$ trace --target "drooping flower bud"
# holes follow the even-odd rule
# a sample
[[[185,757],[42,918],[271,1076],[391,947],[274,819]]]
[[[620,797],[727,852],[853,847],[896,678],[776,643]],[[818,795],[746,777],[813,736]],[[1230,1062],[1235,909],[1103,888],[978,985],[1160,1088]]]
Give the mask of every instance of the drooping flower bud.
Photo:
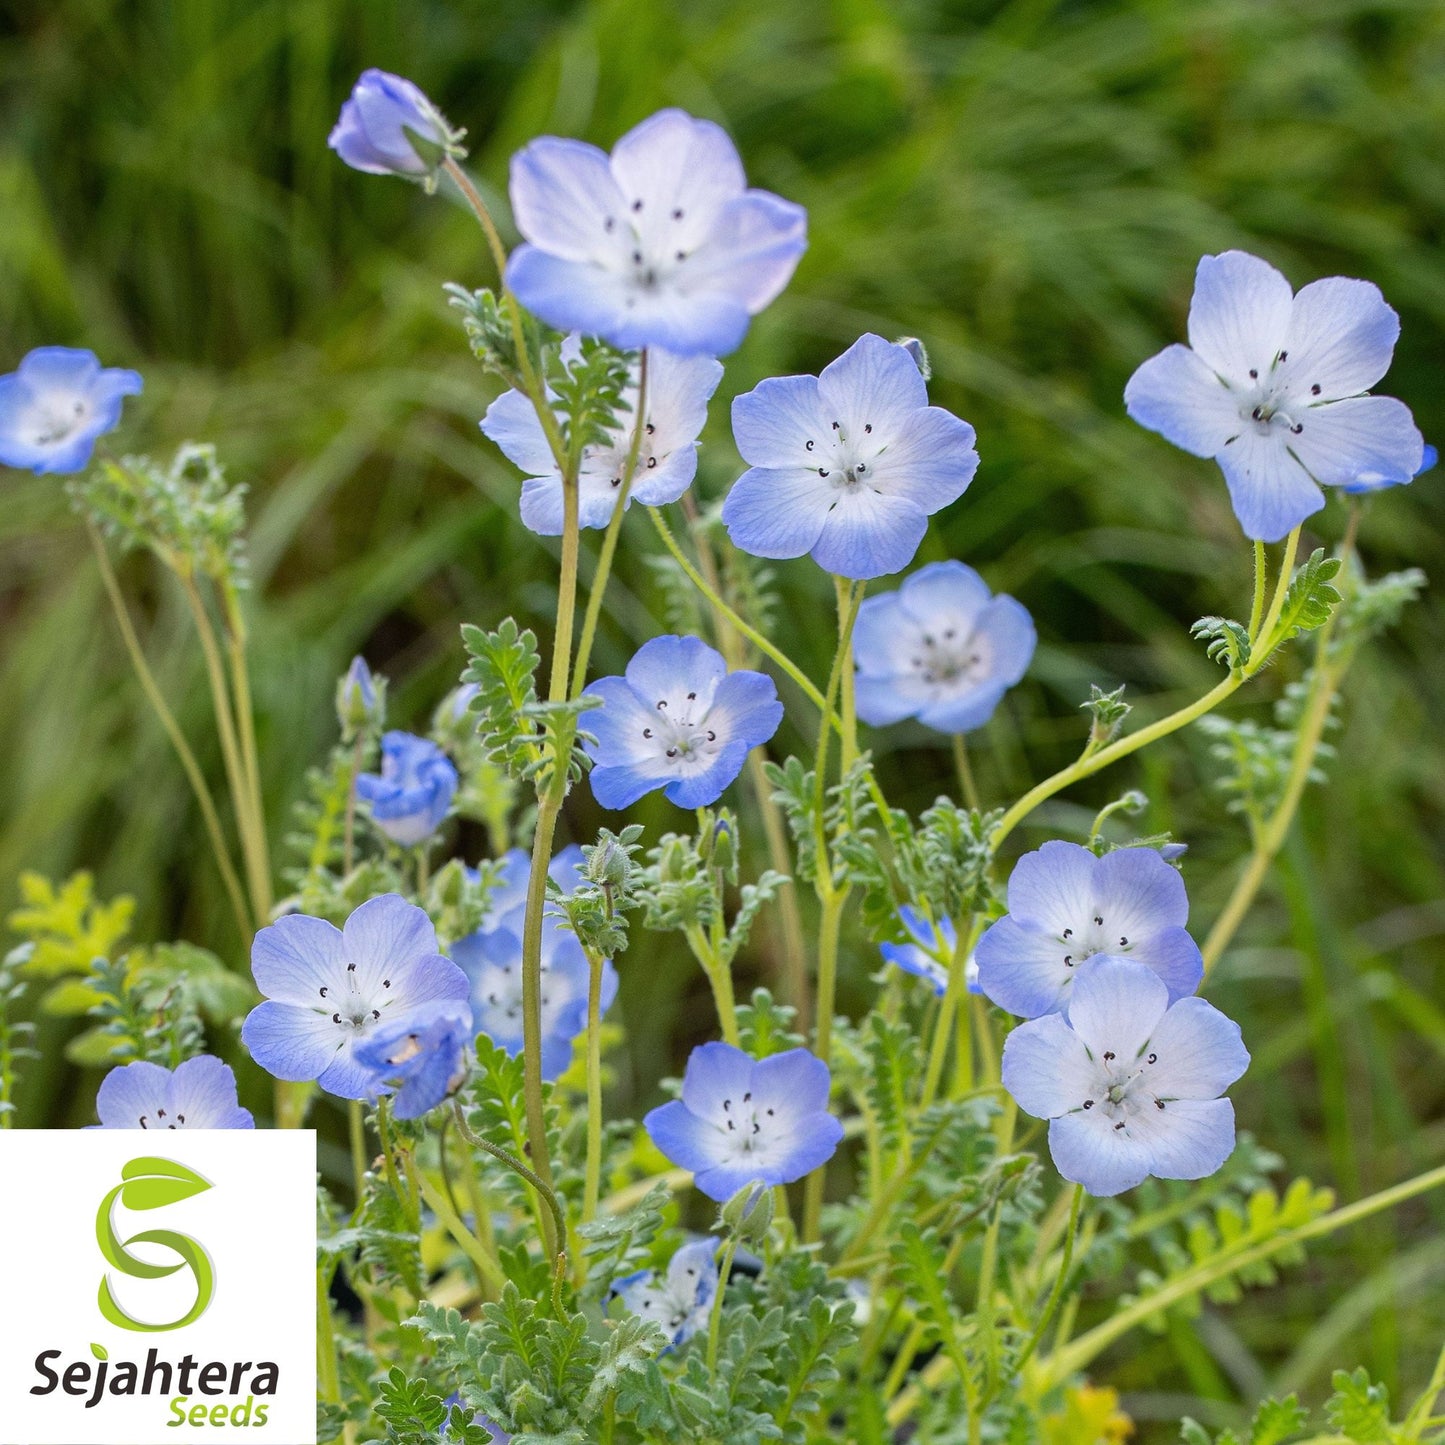
[[[463,132],[453,130],[434,104],[417,86],[404,78],[373,68],[362,73],[344,106],[327,142],[350,167],[372,174],[391,174],[424,181],[432,178],[448,156],[464,155],[458,143]]]

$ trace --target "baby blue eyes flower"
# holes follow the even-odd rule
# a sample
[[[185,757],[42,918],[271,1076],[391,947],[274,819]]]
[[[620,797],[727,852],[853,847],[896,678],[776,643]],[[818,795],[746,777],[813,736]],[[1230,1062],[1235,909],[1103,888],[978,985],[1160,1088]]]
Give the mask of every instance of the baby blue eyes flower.
[[[291,1081],[316,1080],[325,1091],[351,1100],[371,1097],[376,1091],[376,1070],[358,1057],[358,1049],[376,1036],[392,1039],[395,1027],[433,1024],[432,1004],[452,1004],[465,1018],[469,989],[465,973],[440,953],[434,928],[425,911],[389,893],[362,903],[339,930],[324,920],[305,915],[288,915],[258,932],[252,947],[252,974],[266,1001],[251,1011],[242,1028],[242,1039],[256,1061],[276,1078]]]
[[[1439,456],[1438,449],[1430,444],[1424,444],[1421,465],[1411,477],[1390,476],[1376,470],[1367,470],[1356,475],[1352,481],[1341,484],[1340,490],[1351,495],[1363,495],[1406,483],[1431,470],[1438,464]]]
[[[749,189],[736,149],[721,127],[670,108],[654,115],[620,138],[610,156],[590,144],[554,137],[537,138],[511,158],[510,192],[515,221],[525,240],[507,262],[506,281],[523,305],[558,330],[584,332],[629,350],[655,346],[682,355],[724,355],[739,346],[751,321],[785,286],[806,246],[805,210],[768,192]]]
[[[239,1106],[235,1076],[231,1068],[214,1056],[202,1055],[185,1061],[172,1071],[152,1063],[139,1061],[111,1070],[101,1083],[96,1102],[100,1124],[88,1127],[104,1129],[254,1129],[252,1113]]]
[[[372,174],[389,174],[419,179],[432,175],[447,154],[457,154],[456,143],[459,138],[425,94],[409,80],[374,68],[362,72],[328,139],[328,145],[352,168]]]
[[[808,553],[828,572],[858,580],[900,571],[912,559],[926,531],[928,516],[958,499],[970,484],[979,463],[972,426],[928,402],[926,383],[908,349],[867,333],[819,375],[770,378],[733,402],[732,421],[736,445],[749,467],[726,496],[721,515],[734,543],[745,552],[768,558],[792,558]]]
[[[493,885],[487,896],[479,931],[487,933],[505,925],[520,937],[523,927],[531,863],[530,854],[519,848],[513,848],[503,855],[493,876]],[[547,874],[565,894],[574,891],[581,880],[585,862],[581,847],[572,843],[553,855]]]
[[[706,421],[707,405],[722,376],[722,365],[707,355],[684,357],[659,350],[649,353],[646,415],[634,478],[627,500],[654,507],[679,500],[695,476],[698,438]],[[492,403],[480,428],[527,477],[519,501],[522,522],[540,535],[559,535],[563,529],[563,483],[532,402],[523,393],[511,389]],[[613,516],[630,457],[636,420],[638,364],[634,363],[631,384],[624,394],[616,425],[603,442],[584,448],[578,481],[580,526],[603,529]]]
[[[707,1328],[720,1277],[715,1257],[720,1240],[709,1237],[678,1248],[661,1278],[652,1270],[640,1271],[616,1281],[612,1288],[629,1311],[661,1326],[674,1348]]]
[[[372,1093],[391,1095],[395,1116],[404,1119],[420,1117],[442,1102],[464,1079],[466,1072],[466,1051],[471,1038],[471,1011],[464,1001],[440,1000],[393,1019],[385,1018],[354,1049],[357,1062],[374,1073]]]
[[[659,787],[671,802],[688,809],[713,804],[741,771],[751,748],[771,739],[784,714],[771,677],[744,669],[729,673],[722,655],[695,637],[662,636],[645,644],[628,663],[625,676],[606,677],[588,685],[587,692],[601,699],[601,706],[585,714],[583,725],[596,739],[586,746],[594,765],[591,775],[592,791],[603,808],[622,809]]]
[[[452,954],[469,981],[473,1026],[513,1057],[523,1049],[522,970],[522,909],[513,909],[498,926],[472,933],[452,946]],[[551,1081],[562,1075],[571,1062],[574,1041],[586,1028],[590,967],[577,936],[561,926],[555,914],[543,918],[541,954],[542,992],[542,1076]],[[619,980],[610,960],[603,964],[600,1006],[604,1014],[615,998]]]
[[[1013,1015],[1032,1017],[1067,1008],[1080,967],[1096,955],[1125,956],[1154,971],[1173,999],[1194,993],[1202,979],[1203,963],[1199,949],[1186,930],[1188,902],[1182,877],[1155,850],[1143,847],[1118,849],[1099,859],[1088,847],[1052,840],[1019,860],[1008,882],[1008,913],[986,930],[976,950],[982,992]]]
[[[382,774],[361,774],[356,781],[357,796],[369,803],[373,821],[391,840],[403,846],[419,845],[431,836],[446,817],[458,783],[457,769],[434,742],[405,732],[390,731],[382,739]]]
[[[860,607],[854,631],[857,713],[865,721],[878,727],[912,717],[943,733],[962,733],[981,727],[992,715],[1005,692],[1023,677],[1035,652],[1036,634],[1030,614],[1012,596],[993,596],[977,572],[960,562],[951,560],[927,565],[908,577],[898,590],[867,598]]]
[[[956,930],[951,920],[945,917],[935,925],[918,909],[905,905],[899,908],[899,917],[912,941],[904,943],[884,942],[879,945],[881,955],[888,962],[908,973],[926,980],[936,995],[941,996],[947,991],[950,963],[957,946]],[[977,962],[971,956],[965,964],[965,985],[969,992],[980,993]]]
[[[143,380],[135,371],[102,367],[93,352],[63,347],[42,347],[27,353],[14,373],[0,377],[0,464],[41,473],[78,473],[89,464],[96,440],[119,425],[124,397],[141,393]]]
[[[1002,1081],[1024,1112],[1049,1121],[1049,1147],[1059,1173],[1096,1195],[1111,1196],[1133,1187],[1149,1176],[1192,1181],[1218,1171],[1233,1150],[1235,1134],[1233,1106],[1219,1095],[1244,1073],[1250,1060],[1238,1026],[1200,997],[1171,1002],[1167,988],[1146,966],[1128,959],[1100,958],[1079,976],[1066,1015],[1054,1013],[1021,1024],[1006,1039],[1002,1063]]]
[[[827,1111],[830,1083],[828,1065],[800,1047],[759,1060],[724,1042],[710,1042],[693,1050],[685,1071],[681,1098],[651,1110],[643,1124],[653,1143],[674,1163],[693,1172],[697,1186],[707,1197],[722,1203],[748,1183],[787,1184],[805,1176],[831,1158],[843,1136],[842,1124]]]
[[[1315,281],[1294,295],[1287,280],[1265,261],[1239,251],[1201,258],[1188,322],[1189,346],[1172,345],[1139,367],[1124,390],[1129,416],[1195,456],[1215,458],[1224,473],[1234,509],[1247,536],[1264,542],[1276,541],[1325,504],[1320,485],[1347,486],[1366,473],[1394,482],[1407,481],[1421,469],[1423,442],[1406,405],[1392,398],[1364,395],[1387,371],[1399,332],[1399,318],[1372,283],[1338,277]]]

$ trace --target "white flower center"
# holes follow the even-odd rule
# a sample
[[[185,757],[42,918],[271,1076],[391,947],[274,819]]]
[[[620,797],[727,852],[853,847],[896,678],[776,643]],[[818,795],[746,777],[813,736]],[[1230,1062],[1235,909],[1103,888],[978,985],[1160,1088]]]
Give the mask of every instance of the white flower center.
[[[934,631],[924,631],[917,636],[909,657],[909,667],[927,686],[958,689],[987,677],[991,669],[992,653],[987,638],[950,625]]]
[[[770,1154],[781,1136],[773,1107],[758,1107],[750,1091],[742,1094],[741,1098],[724,1098],[714,1123],[726,1137],[729,1153],[737,1159]]]
[[[1320,383],[1310,383],[1306,389],[1298,377],[1281,372],[1280,368],[1288,361],[1289,351],[1281,350],[1266,368],[1250,368],[1247,382],[1224,384],[1237,397],[1239,418],[1261,435],[1273,435],[1284,438],[1301,435],[1305,431],[1306,411],[1322,397],[1323,388]]]
[[[53,393],[37,400],[31,408],[28,419],[32,431],[31,444],[38,447],[55,446],[67,440],[82,424],[89,410],[85,400],[77,396]]]
[[[360,1036],[381,1018],[381,1011],[393,1002],[391,994],[392,982],[390,978],[384,978],[372,997],[364,994],[358,981],[357,965],[349,963],[340,983],[333,983],[319,988],[319,998],[324,1001],[318,1012],[330,1008],[332,1022],[344,1036]]]
[[[1084,1111],[1099,1110],[1110,1120],[1114,1130],[1127,1133],[1128,1125],[1151,1110],[1164,1111],[1167,1101],[1154,1092],[1149,1081],[1150,1071],[1158,1064],[1159,1056],[1146,1045],[1146,1052],[1127,1061],[1120,1061],[1115,1051],[1106,1049],[1101,1056],[1093,1056],[1097,1071],[1088,1096],[1077,1107]]]
[[[676,770],[694,769],[710,764],[723,747],[723,741],[716,730],[708,726],[708,708],[698,708],[698,694],[690,691],[682,700],[659,699],[654,706],[655,719],[643,728],[642,735],[664,762]]]
[[[699,227],[697,218],[689,218],[682,207],[667,210],[645,198],[631,200],[626,216],[607,215],[604,219],[603,230],[617,247],[623,273],[636,291],[650,294],[675,285],[688,258],[704,238],[705,227]],[[630,308],[636,304],[636,296],[627,296],[626,305]]]
[[[1104,953],[1116,956],[1131,953],[1135,943],[1121,931],[1111,928],[1103,913],[1098,911],[1080,926],[1064,928],[1058,938],[1062,949],[1064,966],[1074,968],[1096,954]]]
[[[861,432],[849,437],[840,422],[834,419],[824,435],[806,439],[804,465],[816,469],[818,475],[840,493],[854,493],[865,487],[871,487],[877,460],[886,447],[886,443],[876,440],[872,423],[864,423]]]

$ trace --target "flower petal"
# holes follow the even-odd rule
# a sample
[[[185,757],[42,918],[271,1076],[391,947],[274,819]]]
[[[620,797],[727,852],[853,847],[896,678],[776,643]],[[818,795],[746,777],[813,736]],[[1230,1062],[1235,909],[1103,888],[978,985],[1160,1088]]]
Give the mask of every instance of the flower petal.
[[[1022,923],[1014,915],[1006,915],[990,926],[980,939],[975,952],[979,970],[979,986],[983,993],[1002,1009],[1021,1017],[1032,1018],[1062,1009],[1068,1001],[1076,971],[1062,961],[1067,947],[1040,926]]]
[[[732,430],[739,453],[751,467],[788,469],[806,467],[809,440],[815,443],[826,434],[828,424],[821,415],[817,378],[805,374],[767,378],[750,391],[734,398],[731,411]]]
[[[266,1001],[252,1010],[242,1026],[242,1041],[258,1064],[278,1079],[296,1082],[317,1080],[330,1066],[343,1044],[343,1038],[329,1015],[287,1003]]]
[[[606,154],[596,147],[573,139],[545,136],[533,140],[513,155],[510,167],[510,196],[516,225],[527,240],[562,261],[622,263],[626,257],[627,203],[617,184]]]
[[[979,466],[974,427],[941,408],[927,407],[909,414],[904,431],[894,436],[871,463],[868,474],[872,486],[887,494],[909,498],[930,514],[954,502],[967,490]]]
[[[692,701],[699,712],[706,710],[727,672],[726,662],[720,653],[695,636],[664,635],[650,640],[635,653],[625,669],[626,681],[645,705],[665,701],[669,709],[676,711],[685,702]]]
[[[141,1060],[110,1070],[102,1081],[96,1097],[97,1113],[103,1128],[137,1129],[155,1122],[157,1112],[166,1106],[172,1075],[161,1066]],[[143,1117],[148,1122],[144,1126],[140,1122]]]
[[[1290,438],[1291,449],[1316,480],[1325,485],[1348,485],[1362,473],[1372,473],[1398,481],[1410,480],[1422,467],[1424,441],[1407,406],[1392,397],[1355,397],[1308,409],[1297,419],[1303,430]]]
[[[1399,316],[1386,302],[1378,287],[1369,281],[1330,276],[1304,286],[1295,297],[1287,337],[1287,360],[1281,364],[1281,379],[1287,379],[1298,393],[1306,391],[1327,401],[1365,392],[1383,377],[1389,367],[1400,330]]]
[[[1002,1058],[1002,1083],[1023,1111],[1037,1118],[1055,1118],[1077,1109],[1100,1088],[1100,1070],[1089,1055],[1087,1047],[1059,1013],[1051,1013],[1024,1023],[1012,1030],[1006,1038]]]
[[[1133,420],[1197,457],[1215,457],[1242,427],[1238,396],[1230,391],[1198,353],[1176,343],[1143,363],[1132,375],[1123,392],[1127,413]]]
[[[696,119],[679,109],[671,108],[657,112],[619,138],[612,152],[609,165],[619,194],[628,205],[630,222],[647,241],[667,240],[674,249],[692,250],[706,238],[726,204],[742,195],[746,186],[745,174],[735,146],[723,128],[711,121]]]
[[[319,1000],[321,987],[333,987],[341,981],[345,971],[344,939],[341,931],[325,920],[299,914],[285,915],[258,932],[253,942],[251,956],[253,976],[260,991],[268,998],[309,1008]]]
[[[679,1100],[670,1102],[650,1111],[644,1118],[644,1128],[654,1145],[673,1163],[696,1173],[713,1167],[728,1154],[726,1142],[717,1128],[689,1110],[683,1102]]]
[[[837,421],[845,437],[862,437],[865,426],[871,426],[875,435],[889,438],[890,444],[900,443],[919,412],[928,407],[927,387],[916,362],[906,349],[875,334],[866,333],[823,370],[817,380],[821,410],[828,421]]]
[[[721,737],[742,742],[749,748],[766,742],[773,737],[783,718],[784,710],[772,678],[760,672],[740,670],[727,674],[719,684],[712,704],[707,713],[707,721]]]
[[[717,801],[728,786],[737,779],[746,761],[749,746],[745,741],[734,740],[722,747],[708,767],[671,779],[665,789],[665,796],[676,805],[688,809],[708,806]]]
[[[1140,1054],[1170,1004],[1167,986],[1146,966],[1128,959],[1099,955],[1086,962],[1077,972],[1068,1006],[1068,1016],[1071,1026],[1096,1057],[1110,1051],[1126,1062]]]
[[[1287,343],[1293,303],[1292,287],[1280,272],[1258,257],[1237,250],[1200,258],[1188,322],[1190,345],[1214,371],[1235,384],[1245,384],[1250,369],[1263,370]]]
[[[1099,1109],[1069,1113],[1051,1121],[1048,1134],[1050,1150],[1056,1167],[1065,1179],[1081,1184],[1092,1195],[1106,1197],[1118,1194],[1141,1183],[1152,1171],[1153,1153],[1145,1144],[1114,1128],[1109,1116]]]
[[[1148,1080],[1151,1093],[1165,1099],[1211,1099],[1219,1095],[1246,1071],[1251,1057],[1243,1043],[1239,1025],[1201,998],[1189,997],[1174,1003],[1153,1030],[1147,1042],[1158,1061],[1149,1067]]]
[[[1247,537],[1266,542],[1276,542],[1325,504],[1324,495],[1290,451],[1284,435],[1277,427],[1264,434],[1251,425],[1246,427],[1217,458],[1228,485],[1231,503]]]
[[[489,407],[480,425],[482,432],[493,441],[510,461],[528,475],[535,477],[556,477],[560,486],[560,477],[543,429],[531,400],[518,390],[512,389],[497,397]]]
[[[794,1048],[759,1061],[752,1070],[751,1091],[754,1103],[762,1108],[775,1110],[782,1127],[807,1115],[827,1111],[832,1077],[827,1064],[806,1048]]]
[[[724,500],[721,516],[735,547],[754,556],[777,559],[799,557],[810,551],[818,542],[829,512],[833,491],[816,473],[797,466],[784,469],[752,468],[737,479]]]
[[[819,566],[836,575],[857,580],[869,579],[899,571],[911,561],[927,530],[927,512],[909,497],[887,495],[862,487],[837,493],[836,503],[824,518],[819,536],[810,553]]]
[[[1130,1121],[1127,1131],[1148,1153],[1150,1163],[1149,1172],[1159,1178],[1190,1180],[1208,1177],[1220,1169],[1233,1151],[1235,1140],[1235,1118],[1232,1103],[1226,1099],[1186,1099],[1169,1102],[1163,1111],[1147,1110]]]
[[[709,1117],[722,1114],[724,1101],[741,1099],[743,1094],[751,1090],[755,1061],[741,1049],[725,1043],[713,1041],[694,1048],[685,1067],[681,1101],[693,1113]]]
[[[690,293],[710,293],[738,308],[744,318],[765,308],[786,286],[807,246],[807,220],[804,208],[770,193],[754,189],[730,202],[718,216],[706,241],[689,256],[681,277]],[[716,354],[724,354],[729,348],[720,348]]]
[[[1144,936],[1160,928],[1186,925],[1188,917],[1188,899],[1182,875],[1151,847],[1132,847],[1113,850],[1099,860],[1094,874],[1096,893],[1095,902],[1105,919],[1108,932],[1129,939]]]
[[[938,636],[951,627],[961,635],[972,630],[991,599],[990,589],[977,572],[960,561],[950,560],[928,564],[909,575],[901,584],[897,596],[902,608],[923,630]]]
[[[1096,872],[1099,861],[1089,848],[1059,840],[1050,840],[1036,851],[1022,856],[1013,869],[1007,887],[1009,912],[1017,921],[1038,926],[1060,937],[1066,928],[1078,929],[1093,913],[1096,897]]]
[[[992,716],[1008,687],[1006,682],[989,680],[980,683],[959,687],[930,703],[918,713],[919,721],[926,726],[947,734],[965,733],[984,726]]]
[[[348,965],[355,965],[358,985],[364,994],[380,988],[383,978],[393,977],[398,997],[406,987],[404,977],[430,955],[438,955],[439,949],[435,929],[427,913],[396,894],[385,894],[368,900],[351,913],[343,927],[345,960]]]
[[[171,1097],[179,1125],[188,1128],[254,1128],[254,1120],[249,1112],[239,1107],[236,1078],[230,1066],[214,1056],[200,1055],[182,1062],[175,1070],[171,1080]]]

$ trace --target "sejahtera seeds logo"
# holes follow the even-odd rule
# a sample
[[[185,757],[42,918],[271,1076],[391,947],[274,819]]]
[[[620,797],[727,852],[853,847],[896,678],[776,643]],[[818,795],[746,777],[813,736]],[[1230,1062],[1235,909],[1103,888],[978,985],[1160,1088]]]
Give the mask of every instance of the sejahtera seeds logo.
[[[7,1300],[8,1339],[0,1353],[0,1445],[151,1445],[165,1441],[275,1440],[280,1445],[312,1445],[315,1440],[315,1138],[309,1131],[186,1131],[167,1135],[165,1154],[137,1154],[135,1134],[98,1130],[0,1132],[0,1180],[50,1180],[49,1189],[11,1187],[0,1194],[0,1231],[26,1245],[0,1256],[0,1296]]]
[[[123,1329],[150,1333],[170,1331],[184,1327],[202,1315],[210,1303],[214,1289],[214,1271],[209,1255],[197,1241],[171,1230],[147,1230],[121,1242],[115,1230],[114,1211],[117,1202],[134,1211],[155,1210],[213,1187],[209,1181],[177,1161],[152,1156],[132,1160],[122,1168],[122,1182],[105,1195],[96,1218],[96,1235],[103,1256],[116,1270],[135,1279],[157,1279],[167,1277],[187,1265],[195,1278],[196,1298],[184,1316],[168,1323],[148,1323],[135,1319],[116,1302],[109,1277],[101,1278],[98,1303],[103,1317]],[[166,1247],[180,1257],[171,1265],[151,1265],[128,1252],[131,1245],[144,1243]]]

